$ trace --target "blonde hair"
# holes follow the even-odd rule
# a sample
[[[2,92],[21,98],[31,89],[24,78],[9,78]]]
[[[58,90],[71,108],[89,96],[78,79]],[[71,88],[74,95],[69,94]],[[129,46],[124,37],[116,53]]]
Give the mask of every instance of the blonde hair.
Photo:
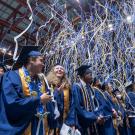
[[[59,79],[56,75],[54,71],[54,67],[55,68],[54,66],[49,73],[48,73],[46,77],[50,85],[54,85],[52,86],[57,87],[59,85],[64,84],[65,89],[66,88],[69,88],[70,87],[70,83],[68,79],[68,77],[67,79],[65,72],[64,74],[62,78],[63,79]]]

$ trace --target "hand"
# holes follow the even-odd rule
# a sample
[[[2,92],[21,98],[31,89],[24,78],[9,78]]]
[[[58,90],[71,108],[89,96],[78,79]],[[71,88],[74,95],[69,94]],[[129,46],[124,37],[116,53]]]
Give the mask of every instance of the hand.
[[[70,126],[72,129],[72,134],[75,134],[75,129],[76,131],[75,126]]]
[[[43,93],[40,97],[41,103],[44,104],[47,102],[52,100],[52,96],[50,95],[48,94],[50,93]]]
[[[60,87],[57,89],[60,91],[64,89],[65,85],[65,83],[62,83]]]
[[[75,130],[75,126],[71,126],[72,130],[76,131]]]
[[[115,109],[112,109],[114,119],[115,117],[116,119],[118,115]]]
[[[104,121],[105,121],[102,115],[101,115],[97,118],[97,122],[99,125],[103,125]]]

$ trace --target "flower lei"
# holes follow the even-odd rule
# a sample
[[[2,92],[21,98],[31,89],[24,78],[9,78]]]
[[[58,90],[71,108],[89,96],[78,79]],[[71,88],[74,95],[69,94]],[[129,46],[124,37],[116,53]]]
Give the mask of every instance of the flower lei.
[[[28,86],[30,93],[31,96],[40,96],[44,93],[43,84],[39,79],[38,79],[36,83],[33,81],[32,82],[32,78],[31,78],[29,73],[28,70],[24,67],[22,67],[23,72],[24,74],[25,80]],[[44,114],[44,107],[40,102],[40,104],[37,109],[37,114]]]

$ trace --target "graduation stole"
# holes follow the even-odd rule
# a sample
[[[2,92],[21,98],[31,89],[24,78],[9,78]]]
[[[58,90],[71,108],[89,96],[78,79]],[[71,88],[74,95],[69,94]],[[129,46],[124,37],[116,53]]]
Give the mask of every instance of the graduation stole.
[[[69,99],[70,101],[69,96],[69,88],[65,88],[63,89],[64,99],[64,111],[63,114],[64,112],[63,117],[65,119],[68,113],[69,109]],[[53,97],[54,87],[51,83],[51,91]]]
[[[84,87],[82,83],[80,84],[77,83],[77,84],[80,88],[82,92],[84,104],[85,109],[88,111],[95,111],[93,110],[94,108],[92,107],[95,107],[94,104],[93,98],[91,102],[90,97],[91,96],[92,96],[92,93],[91,94],[91,95],[90,95],[86,87]],[[98,135],[98,133],[97,128],[95,123],[94,122],[91,126],[91,127],[88,128],[87,131],[88,134],[93,134]]]
[[[39,96],[45,92],[45,84],[44,80],[39,80],[37,86],[38,84],[38,90],[34,90],[32,89],[31,78],[28,72],[26,74],[24,70],[25,70],[24,67],[23,67],[19,69],[19,75],[21,79],[22,84],[23,92],[25,96],[35,96],[39,95]]]
[[[70,105],[69,101],[70,103],[69,99],[70,101],[69,92],[69,88],[64,88],[63,92],[64,94],[64,116],[63,116],[65,121],[66,118],[69,110],[69,103]]]
[[[85,89],[81,83],[81,85],[77,83],[77,84],[80,88],[82,92],[84,105],[86,110],[89,111],[91,110],[92,111],[91,103],[90,98],[90,96],[86,88]]]
[[[94,86],[93,88],[99,92],[104,98],[106,101],[107,99],[102,91],[98,88]]]
[[[33,96],[37,96],[38,94],[38,92],[31,89],[30,88],[30,84],[29,84],[31,80],[31,78],[28,73],[27,77],[24,71],[23,67],[19,69],[19,75],[21,79],[23,92],[26,97]],[[38,88],[39,88],[38,90],[42,93],[44,93],[46,90],[45,86],[45,82],[43,78],[40,77],[40,75],[38,75],[39,81]],[[25,130],[23,135],[31,135],[31,122],[26,130]],[[37,107],[37,111],[40,113],[43,113],[44,111],[44,109],[42,105],[39,105],[38,109]],[[46,129],[45,127],[46,131],[45,131],[47,134],[47,128],[48,124],[47,122],[47,118],[45,117],[44,121],[45,125]]]

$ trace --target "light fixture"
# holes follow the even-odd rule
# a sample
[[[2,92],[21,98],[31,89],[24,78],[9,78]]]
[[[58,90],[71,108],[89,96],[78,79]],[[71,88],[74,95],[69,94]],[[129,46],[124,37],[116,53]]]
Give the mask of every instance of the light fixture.
[[[72,41],[71,40],[71,44],[74,44],[76,42]]]
[[[134,17],[130,15],[126,17],[126,21],[129,23],[133,23]]]
[[[5,52],[8,50],[6,48],[2,48],[2,52],[6,53]]]
[[[84,35],[82,35],[82,39],[86,38],[84,36]]]
[[[110,31],[114,30],[113,25],[114,24],[108,24],[108,28]]]
[[[75,0],[79,3],[81,2],[79,0]]]

